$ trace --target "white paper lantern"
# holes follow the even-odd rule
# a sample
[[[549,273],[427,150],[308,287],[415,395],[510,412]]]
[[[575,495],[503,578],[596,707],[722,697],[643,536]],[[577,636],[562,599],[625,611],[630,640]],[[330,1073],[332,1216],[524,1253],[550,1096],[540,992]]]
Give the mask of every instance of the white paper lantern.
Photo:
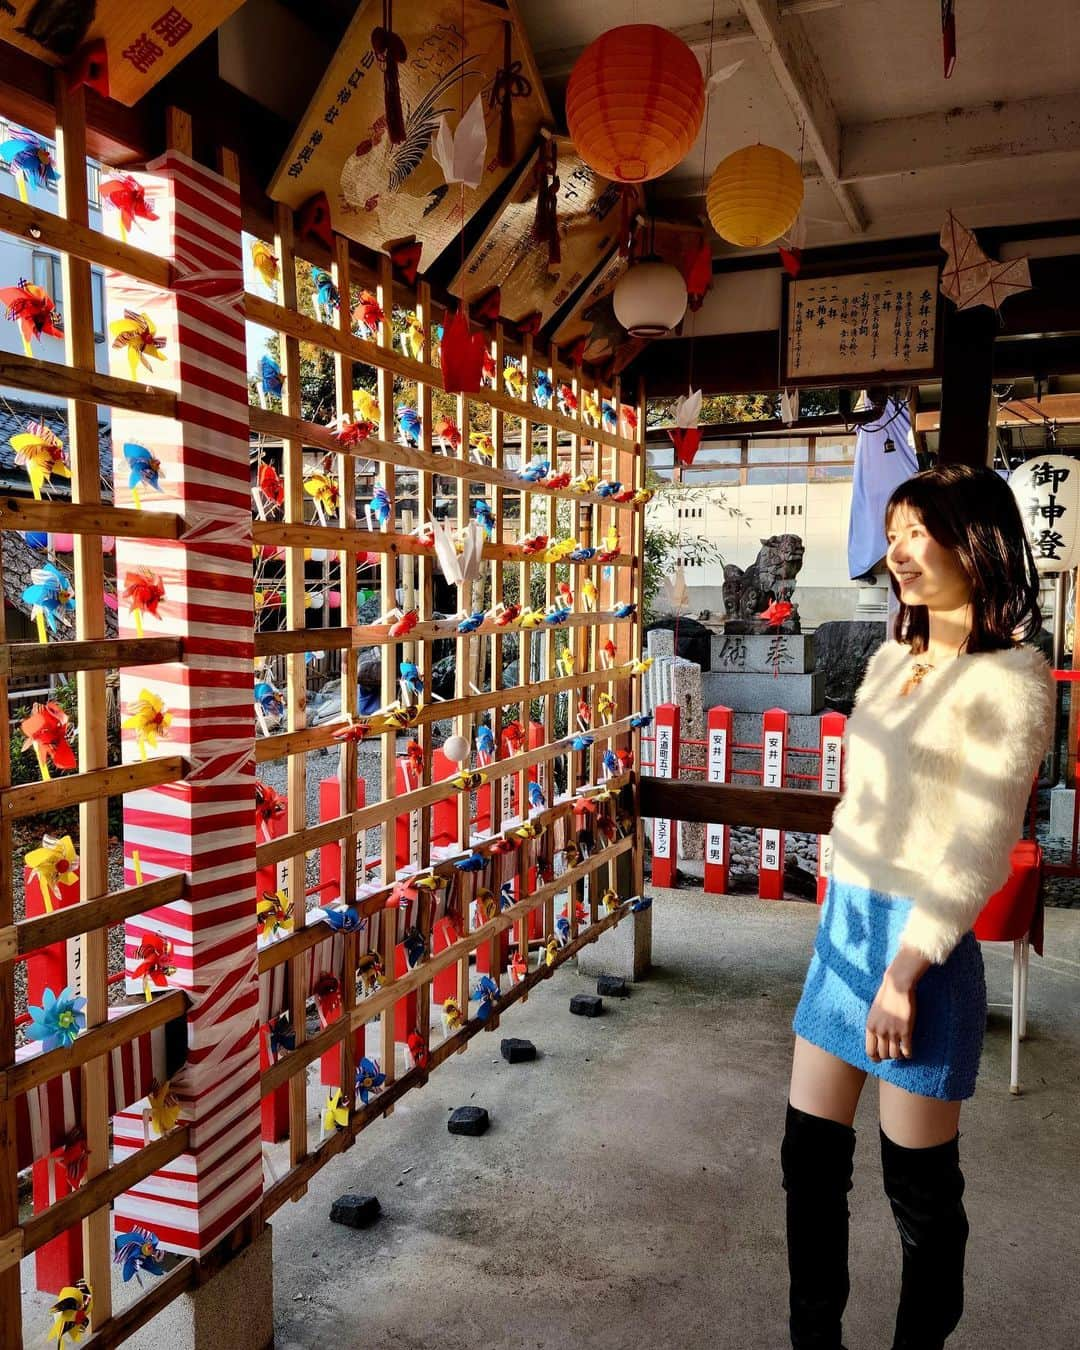
[[[658,337],[674,328],[681,322],[687,308],[687,291],[683,276],[675,266],[658,260],[647,260],[630,267],[615,287],[613,305],[616,318],[630,335],[638,337]]]
[[[1055,573],[1070,570],[1080,564],[1080,460],[1061,455],[1042,455],[1031,459],[1012,472],[1008,481],[1017,501],[1038,570],[1042,573]]]
[[[446,739],[442,747],[444,755],[452,761],[461,764],[469,757],[470,751],[469,743],[463,736],[453,735]]]

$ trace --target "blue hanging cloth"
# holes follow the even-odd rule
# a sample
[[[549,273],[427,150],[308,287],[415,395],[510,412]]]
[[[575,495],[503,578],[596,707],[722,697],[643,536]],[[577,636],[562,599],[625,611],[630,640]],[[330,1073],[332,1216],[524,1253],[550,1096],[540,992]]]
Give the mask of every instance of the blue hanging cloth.
[[[918,463],[911,437],[911,424],[906,404],[890,399],[881,417],[868,426],[859,428],[856,440],[852,501],[848,539],[849,576],[853,579],[863,576],[874,569],[887,551],[884,520],[885,507],[894,489],[918,472]],[[892,449],[886,450],[886,442],[891,442]]]

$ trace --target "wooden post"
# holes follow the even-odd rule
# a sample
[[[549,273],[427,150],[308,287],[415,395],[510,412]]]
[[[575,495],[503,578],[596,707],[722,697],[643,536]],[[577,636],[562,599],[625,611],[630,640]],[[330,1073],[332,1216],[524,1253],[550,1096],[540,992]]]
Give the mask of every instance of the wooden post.
[[[939,462],[958,462],[980,467],[991,463],[996,442],[996,403],[992,393],[993,345],[998,326],[998,316],[992,308],[978,307],[961,312],[948,302],[944,307],[941,413],[938,447]]]

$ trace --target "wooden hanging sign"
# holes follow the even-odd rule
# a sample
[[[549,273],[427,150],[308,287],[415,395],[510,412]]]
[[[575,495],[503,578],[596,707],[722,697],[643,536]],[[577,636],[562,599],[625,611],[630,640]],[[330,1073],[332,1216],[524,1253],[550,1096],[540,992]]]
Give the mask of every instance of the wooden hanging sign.
[[[75,72],[95,59],[101,64],[97,44],[103,43],[105,73],[90,81],[112,99],[131,107],[241,6],[240,0],[95,0],[0,0],[0,39],[52,64],[68,66]]]
[[[318,193],[326,194],[334,230],[372,249],[387,252],[391,243],[411,238],[422,244],[421,272],[459,235],[463,225],[532,149],[541,126],[550,125],[553,117],[513,0],[432,0],[424,5],[364,0],[350,25],[269,187],[270,196],[296,210]],[[487,157],[479,187],[449,186],[430,149],[443,113],[452,132],[477,95],[483,96],[488,138]],[[405,55],[396,67],[405,139],[392,144],[387,125],[385,79],[374,49],[388,25]],[[507,168],[499,164],[501,106],[497,100],[507,90],[513,119],[516,161]],[[511,53],[510,77],[503,79],[508,22]]]
[[[542,177],[539,150],[533,155],[485,233],[450,284],[450,291],[473,302],[498,287],[501,295],[500,315],[514,323],[538,313],[541,326],[550,320],[618,243],[622,209],[619,188],[596,174],[577,154],[569,137],[552,137],[556,149],[558,258],[552,261],[549,246],[536,237],[537,199]]]
[[[612,252],[570,310],[554,330],[552,340],[559,348],[570,347],[584,339],[583,359],[589,362],[603,361],[610,358],[626,335],[614,316],[611,297],[617,283],[627,269],[629,259],[621,256],[617,250]]]

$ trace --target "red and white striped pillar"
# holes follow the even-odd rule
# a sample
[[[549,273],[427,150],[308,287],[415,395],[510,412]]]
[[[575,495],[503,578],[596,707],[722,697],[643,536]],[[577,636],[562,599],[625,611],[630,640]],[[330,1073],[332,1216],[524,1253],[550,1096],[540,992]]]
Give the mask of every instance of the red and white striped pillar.
[[[780,789],[783,785],[783,772],[788,731],[788,714],[783,709],[772,709],[763,713],[762,787]],[[759,898],[777,900],[784,898],[784,880],[785,831],[773,829],[762,829],[760,833]]]
[[[183,662],[121,672],[122,716],[145,689],[165,702],[172,719],[166,738],[149,755],[181,754],[189,764],[184,782],[127,795],[124,813],[126,882],[135,882],[132,852],[138,850],[144,879],[180,871],[189,881],[185,898],[127,922],[128,991],[141,989],[131,975],[144,934],[163,935],[172,945],[168,984],[189,992],[188,1059],[170,1083],[190,1132],[192,1150],[115,1201],[115,1227],[148,1226],[168,1250],[199,1256],[259,1204],[262,1188],[255,893],[252,541],[240,196],[233,183],[171,150],[138,175],[159,220],[141,222],[132,242],[173,261],[178,276],[173,290],[159,290],[112,272],[106,281],[109,320],[120,319],[126,309],[149,317],[165,346],[136,377],[178,395],[175,420],[115,411],[112,423],[116,504],[134,506],[128,444],[145,447],[160,463],[159,492],[145,480],[136,485],[141,510],[179,512],[185,523],[180,541],[117,540],[118,589],[123,590],[127,573],[147,567],[166,588],[159,619],[144,615],[143,629],[183,637]],[[146,1142],[141,1102],[115,1119],[116,1156],[123,1158]],[[112,350],[112,372],[130,378],[127,349]],[[131,613],[121,598],[118,620],[122,637],[136,632]],[[125,762],[140,759],[138,740],[128,730],[123,747]]]
[[[716,705],[707,713],[707,782],[726,784],[731,781],[733,730],[733,709]],[[705,893],[727,894],[730,851],[730,827],[722,823],[709,823],[706,828],[704,882]]]
[[[821,715],[819,727],[820,749],[820,790],[839,794],[842,784],[843,754],[843,737],[846,724],[845,715],[834,712],[829,712]],[[820,905],[824,902],[828,878],[831,872],[832,850],[831,835],[825,833],[819,837],[819,855],[817,889],[817,901]]]
[[[656,777],[677,779],[679,775],[680,743],[680,713],[677,704],[658,704],[655,710],[655,756],[654,773]],[[658,818],[654,821],[652,848],[652,881],[655,886],[671,887],[675,885],[678,857],[676,821]]]

